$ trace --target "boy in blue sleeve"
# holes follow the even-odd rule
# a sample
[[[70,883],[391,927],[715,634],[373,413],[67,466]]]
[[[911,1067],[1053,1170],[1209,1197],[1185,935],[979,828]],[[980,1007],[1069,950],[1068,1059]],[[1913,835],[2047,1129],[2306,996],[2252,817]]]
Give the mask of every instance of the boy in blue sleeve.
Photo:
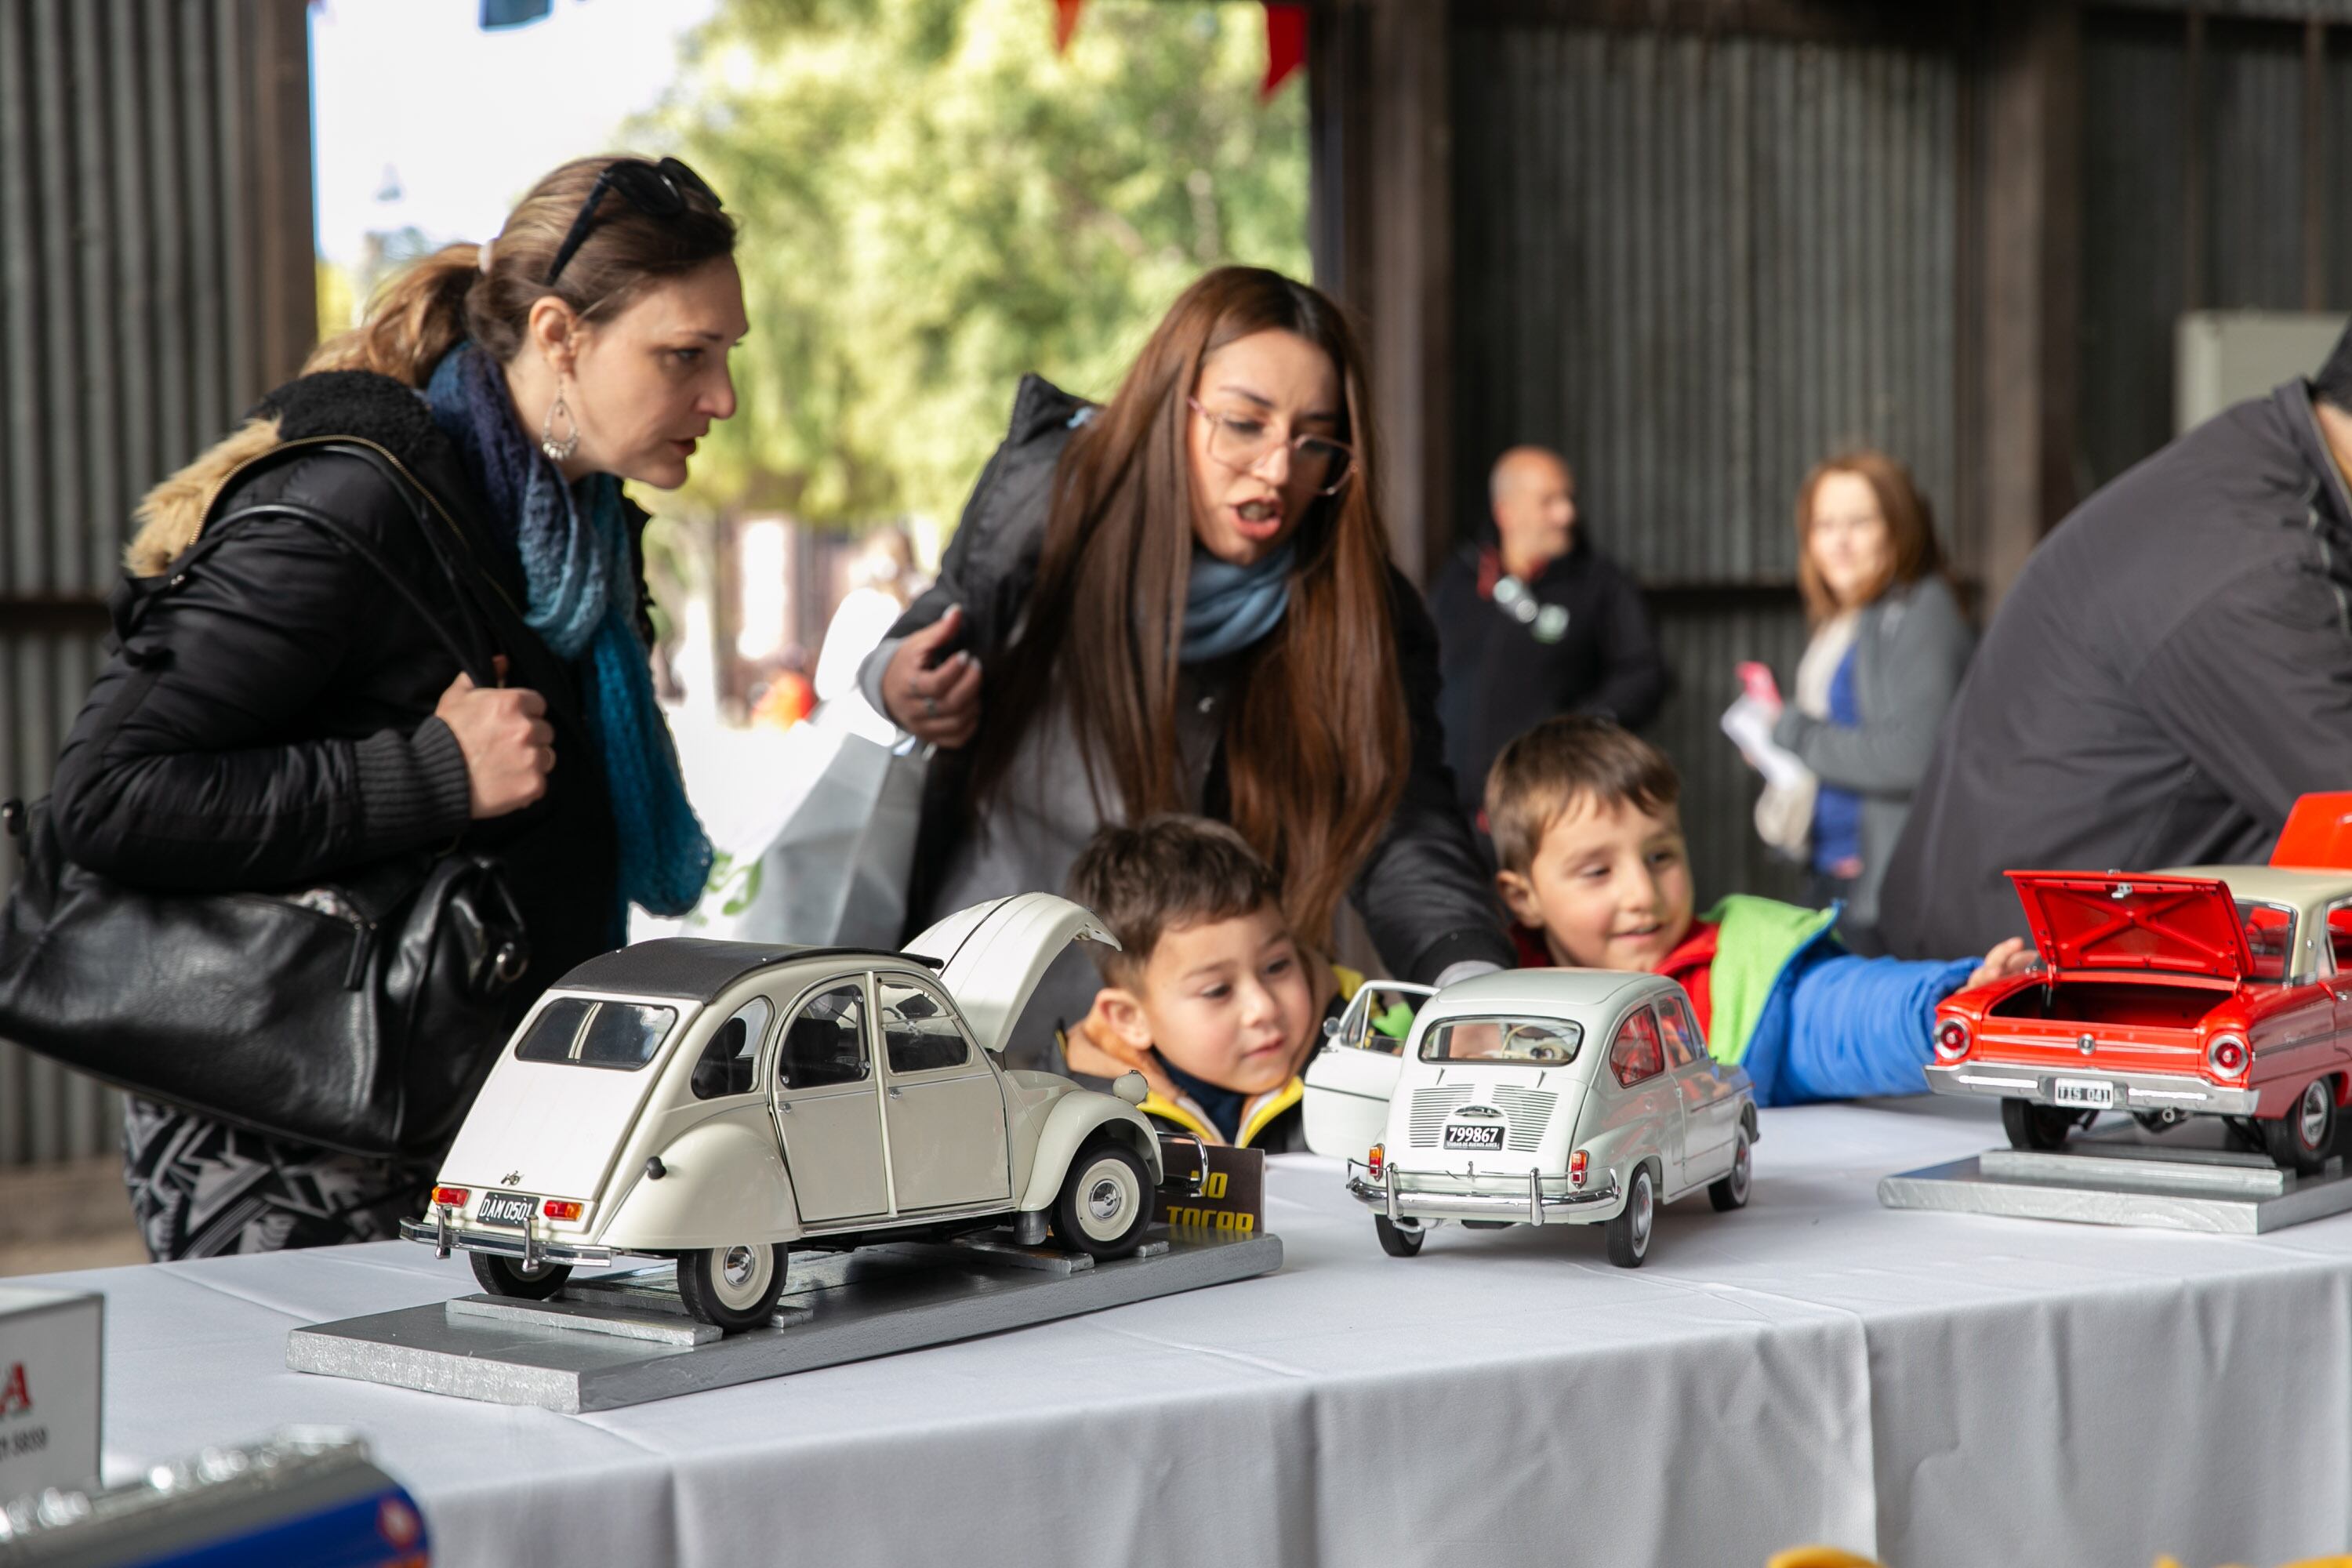
[[[1664,973],[1685,987],[1715,1058],[1747,1068],[1761,1105],[1926,1091],[1936,1004],[1955,990],[2024,971],[2032,957],[2021,940],[2003,941],[1980,961],[1916,962],[1861,958],[1846,952],[1831,933],[1837,915],[1736,894],[1695,920],[1692,878],[1678,814],[1679,780],[1671,762],[1654,747],[1607,721],[1570,716],[1543,722],[1509,743],[1486,779],[1486,810],[1498,861],[1497,890],[1517,922],[1522,963]]]

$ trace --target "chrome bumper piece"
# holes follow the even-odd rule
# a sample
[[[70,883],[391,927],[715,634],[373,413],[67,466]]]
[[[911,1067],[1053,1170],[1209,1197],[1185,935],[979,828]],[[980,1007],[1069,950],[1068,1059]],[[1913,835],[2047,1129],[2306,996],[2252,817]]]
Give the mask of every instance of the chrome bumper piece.
[[[1570,1221],[1577,1212],[1612,1205],[1622,1196],[1612,1174],[1607,1188],[1556,1194],[1543,1192],[1541,1173],[1532,1169],[1528,1173],[1525,1192],[1443,1192],[1416,1189],[1401,1184],[1392,1167],[1385,1167],[1377,1178],[1362,1162],[1349,1160],[1347,1187],[1351,1195],[1391,1220],[1497,1220],[1538,1225]]]
[[[1953,1065],[1929,1065],[1925,1070],[1930,1088],[1938,1093],[1995,1099],[2018,1098],[2046,1105],[2055,1104],[2051,1084],[2060,1077],[2106,1081],[2117,1089],[2116,1110],[2170,1110],[2248,1117],[2256,1114],[2259,1094],[2252,1089],[2221,1089],[2195,1076],[2112,1072],[2094,1068],[2057,1071],[1964,1061]]]
[[[446,1258],[453,1248],[519,1259],[528,1270],[547,1264],[569,1266],[599,1266],[612,1263],[618,1255],[614,1248],[546,1239],[537,1234],[466,1229],[455,1226],[446,1207],[425,1220],[401,1220],[399,1229],[403,1238],[436,1247],[436,1257]]]

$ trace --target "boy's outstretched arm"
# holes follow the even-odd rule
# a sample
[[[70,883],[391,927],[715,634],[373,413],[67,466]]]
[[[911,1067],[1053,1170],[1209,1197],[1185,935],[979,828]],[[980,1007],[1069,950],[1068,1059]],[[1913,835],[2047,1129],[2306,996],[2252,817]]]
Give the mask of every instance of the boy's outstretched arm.
[[[1786,1055],[1771,1097],[1774,1104],[1927,1092],[1923,1069],[1931,1058],[1936,1005],[1981,970],[2017,959],[1996,949],[1981,966],[1976,959],[1919,962],[1861,958],[1843,952],[1814,960],[1795,977]]]

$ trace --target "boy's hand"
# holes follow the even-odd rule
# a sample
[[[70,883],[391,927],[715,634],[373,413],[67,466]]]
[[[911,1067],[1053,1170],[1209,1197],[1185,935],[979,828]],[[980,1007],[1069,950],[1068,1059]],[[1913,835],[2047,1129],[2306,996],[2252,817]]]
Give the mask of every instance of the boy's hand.
[[[2026,973],[2032,968],[2035,961],[2035,952],[2021,938],[2010,938],[1989,950],[1983,961],[1964,983],[1963,989],[1970,988]]]

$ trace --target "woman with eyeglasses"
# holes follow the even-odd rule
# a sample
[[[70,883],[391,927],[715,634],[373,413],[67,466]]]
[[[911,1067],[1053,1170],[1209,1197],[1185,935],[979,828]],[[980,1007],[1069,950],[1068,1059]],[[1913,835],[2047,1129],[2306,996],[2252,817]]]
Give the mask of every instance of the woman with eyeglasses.
[[[627,905],[682,913],[702,890],[711,851],[687,798],[649,675],[640,511],[621,492],[623,479],[675,489],[707,428],[735,411],[727,355],[746,330],[732,224],[714,194],[681,163],[600,158],[569,163],[539,180],[489,244],[446,246],[392,279],[356,330],[320,346],[300,377],[268,395],[246,425],[149,495],[128,558],[128,592],[148,600],[128,645],[103,669],[63,752],[51,800],[60,847],[72,860],[120,882],[164,890],[287,892],[412,855],[464,847],[501,861],[529,939],[529,967],[509,994],[513,1019],[554,977],[622,941]],[[257,1103],[237,1127],[131,1096],[125,1131],[126,1179],[151,1250],[161,1258],[383,1238],[420,1211],[434,1166],[341,1153],[268,1133],[274,1107]],[[471,626],[501,681],[478,689],[450,643]]]
[[[1328,954],[1340,897],[1351,897],[1385,963],[1402,978],[1435,982],[1512,962],[1447,774],[1436,715],[1437,640],[1419,595],[1391,563],[1371,476],[1377,471],[1362,357],[1336,304],[1313,289],[1267,270],[1235,267],[1208,272],[1174,302],[1108,404],[1097,407],[1032,376],[1021,384],[1008,437],[980,479],[934,584],[861,669],[865,693],[905,731],[935,745],[911,902],[915,923],[992,896],[1060,888],[1096,827],[1171,810],[1227,820],[1277,872],[1296,935]],[[1017,1048],[1042,1057],[1055,1026],[1082,1019],[1096,991],[1087,961],[1066,957],[1032,1002]]]

